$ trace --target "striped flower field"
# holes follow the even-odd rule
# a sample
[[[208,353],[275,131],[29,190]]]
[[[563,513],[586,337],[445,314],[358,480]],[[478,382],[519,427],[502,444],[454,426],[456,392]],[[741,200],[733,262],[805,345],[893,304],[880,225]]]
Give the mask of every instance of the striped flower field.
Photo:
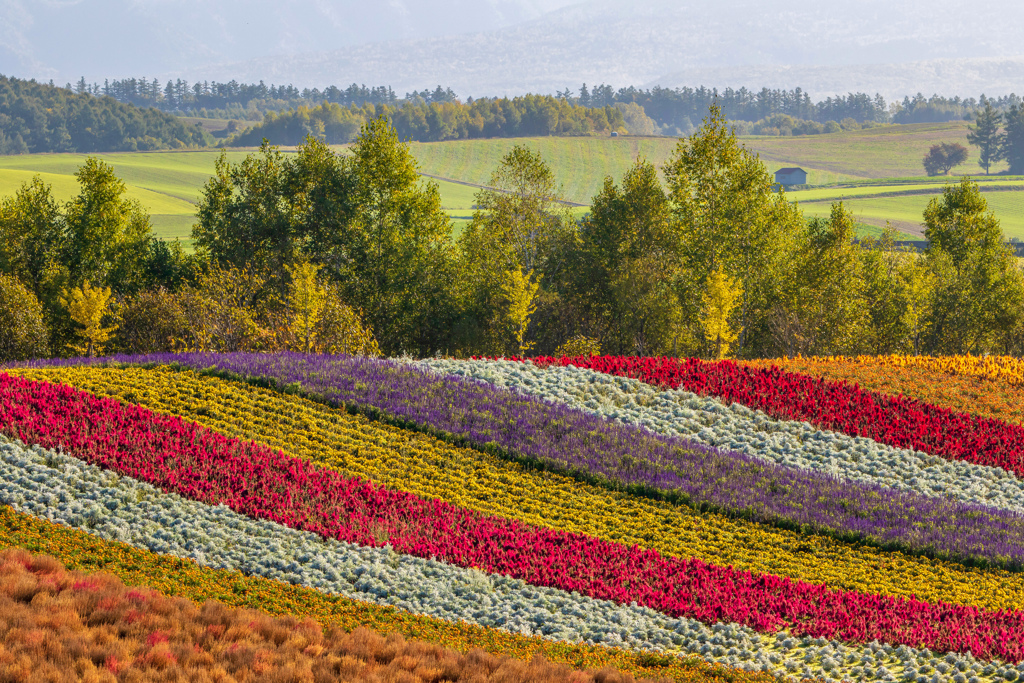
[[[256,643],[271,658],[302,660],[312,681],[345,678],[343,667],[382,667],[383,637],[410,639],[390,656],[429,661],[408,669],[417,681],[524,675],[549,680],[661,679],[742,682],[813,679],[974,683],[1024,680],[1024,427],[1007,413],[967,399],[964,388],[1016,397],[1021,367],[1009,359],[803,359],[748,363],[606,357],[420,361],[285,354],[182,354],[39,361],[0,370],[0,547],[16,548],[0,556],[0,604],[28,604],[11,585],[54,586],[89,611],[106,602],[83,598],[92,574],[63,574],[18,551],[48,554],[72,572],[106,571],[107,602],[128,605],[124,584],[192,601],[174,603],[175,614],[204,626],[136,633],[116,654],[91,655],[92,666],[115,678],[134,667],[182,666],[199,655],[244,670],[205,615],[208,609],[258,609],[266,616],[222,618],[264,624],[262,634],[306,618],[303,650]],[[20,662],[15,647],[0,645],[0,668]],[[309,623],[340,630],[311,637]],[[476,647],[488,663],[464,658]],[[111,608],[110,623],[131,616]]]

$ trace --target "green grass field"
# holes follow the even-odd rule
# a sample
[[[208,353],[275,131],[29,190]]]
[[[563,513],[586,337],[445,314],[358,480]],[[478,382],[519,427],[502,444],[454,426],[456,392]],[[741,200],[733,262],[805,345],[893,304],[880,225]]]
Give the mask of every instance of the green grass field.
[[[538,152],[553,169],[558,184],[566,200],[587,205],[602,188],[606,176],[611,176],[617,183],[639,155],[643,156],[660,168],[672,156],[678,141],[673,138],[646,138],[622,136],[617,138],[591,137],[570,138],[558,137],[449,141],[433,143],[411,143],[410,148],[420,163],[423,173],[478,184],[487,184],[500,159],[517,144],[524,145]],[[810,184],[821,185],[856,180],[853,176],[804,165]],[[771,172],[788,165],[800,165],[796,161],[763,159]],[[744,145],[757,138],[743,138]]]
[[[850,209],[859,223],[880,227],[888,220],[898,230],[922,238],[922,213],[934,194],[905,195],[905,196],[859,198],[844,201],[844,205]],[[1024,239],[1024,191],[991,191],[984,194],[990,208],[997,217],[1006,237]],[[832,202],[803,202],[799,203],[806,216],[828,216]]]
[[[759,153],[766,163],[776,162],[821,170],[852,177],[866,179],[919,177],[924,176],[921,161],[931,145],[943,142],[956,142],[968,146],[966,138],[969,123],[962,121],[934,124],[912,124],[896,126],[884,126],[871,129],[822,135],[789,137],[745,137],[740,139],[748,148]],[[977,152],[972,149],[969,161],[955,170],[960,174],[983,175],[984,171],[977,165]],[[813,180],[809,177],[809,184],[824,184]]]
[[[808,171],[809,189],[788,193],[810,216],[827,215],[832,200],[844,199],[867,233],[890,221],[901,231],[917,234],[924,205],[950,178],[922,178],[919,160],[931,144],[944,141],[966,141],[966,123],[960,122],[887,127],[826,135],[782,138],[768,137],[743,137],[740,142],[759,154],[771,172],[783,166],[799,166]],[[460,183],[486,185],[501,157],[517,143],[536,149],[551,166],[566,199],[587,206],[610,174],[617,182],[640,154],[660,167],[670,158],[678,143],[674,138],[608,137],[496,139],[409,144],[424,173],[437,176],[443,205],[459,232],[471,216],[477,187]],[[219,150],[99,154],[127,184],[129,196],[138,200],[151,215],[155,231],[159,237],[188,239],[194,219],[195,203],[203,185],[213,172]],[[73,175],[87,157],[79,154],[44,154],[0,157],[0,196],[10,194],[37,173],[53,186],[56,198],[66,201],[78,191]],[[1024,237],[1024,178],[976,175],[1008,236]],[[228,160],[237,162],[252,150],[238,148],[228,152]],[[972,149],[972,162],[955,170],[979,174]],[[585,214],[586,208],[575,208],[574,213]]]
[[[195,203],[203,185],[212,174],[219,151],[203,151],[171,152],[118,153],[94,155],[113,167],[118,176],[124,180],[128,188],[128,195],[137,200],[150,213],[156,234],[164,239],[188,238],[194,221]],[[74,174],[87,158],[84,154],[39,154],[41,155],[0,156],[0,196],[14,193],[22,184],[37,173],[52,186],[56,199],[66,201],[79,192]],[[246,152],[232,151],[227,153],[230,161],[237,161],[243,159]]]

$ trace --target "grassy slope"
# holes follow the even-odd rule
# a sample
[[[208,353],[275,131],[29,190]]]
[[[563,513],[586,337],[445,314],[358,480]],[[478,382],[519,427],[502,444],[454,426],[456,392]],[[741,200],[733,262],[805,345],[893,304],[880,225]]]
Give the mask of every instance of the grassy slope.
[[[913,195],[845,200],[845,205],[852,210],[858,222],[870,225],[883,225],[887,219],[899,230],[909,233],[916,233],[920,239],[922,213],[934,194]],[[1024,191],[986,191],[985,197],[991,210],[995,213],[1007,238],[1014,237],[1024,239]],[[828,202],[801,202],[801,206],[806,216],[827,216],[832,205]]]
[[[921,160],[931,145],[943,142],[957,142],[966,146],[967,122],[956,121],[939,124],[914,124],[898,126],[885,126],[872,129],[823,135],[785,138],[777,137],[747,137],[742,140],[751,149],[758,152],[765,161],[794,162],[798,165],[866,179],[912,177],[924,175]],[[977,154],[972,150],[971,159],[956,171],[979,176],[984,173],[977,163]],[[810,184],[816,184],[813,179],[809,178]]]
[[[194,219],[195,202],[203,185],[212,174],[219,151],[177,152],[117,153],[94,155],[111,165],[128,186],[128,195],[138,200],[151,215],[155,231],[160,237],[188,239]],[[88,155],[76,154],[41,154],[33,155],[0,157],[0,196],[11,194],[34,174],[39,173],[45,181],[52,184],[55,197],[60,200],[70,199],[79,190],[73,175],[84,162]],[[237,161],[245,157],[245,152],[228,152],[229,161]]]
[[[790,193],[791,198],[799,201],[808,215],[826,215],[833,200],[844,199],[864,226],[881,226],[888,220],[907,233],[919,231],[921,211],[946,180],[921,177],[919,160],[930,145],[945,141],[966,141],[965,122],[887,127],[826,135],[785,138],[743,137],[740,142],[759,154],[771,172],[783,166],[800,166],[809,171],[809,184],[823,187]],[[552,167],[566,199],[587,205],[608,174],[618,181],[639,154],[660,166],[672,155],[678,141],[670,138],[594,137],[570,138],[539,138],[478,140],[410,144],[424,173],[475,184],[486,184],[499,159],[517,143],[536,149]],[[187,238],[194,220],[194,203],[204,182],[212,173],[219,150],[183,152],[119,153],[97,155],[112,165],[129,186],[129,194],[150,211],[158,236]],[[0,196],[12,193],[35,172],[52,184],[57,198],[69,199],[78,189],[72,176],[86,156],[77,154],[40,155],[0,157]],[[1024,196],[1015,191],[993,191],[986,194],[1009,237],[1024,237]],[[459,230],[471,215],[476,187],[438,180],[443,204]],[[1024,178],[982,177],[983,187],[1024,190]],[[252,150],[228,151],[228,160],[236,162]],[[956,170],[978,174],[975,154],[971,162]]]
[[[516,144],[525,145],[540,153],[551,167],[566,199],[587,205],[600,190],[606,177],[610,175],[618,182],[637,157],[642,156],[661,168],[676,148],[677,140],[673,138],[636,138],[624,136],[616,138],[593,137],[561,138],[556,137],[454,141],[431,143],[412,143],[411,148],[425,173],[480,184],[487,184],[500,158]],[[856,179],[846,174],[808,167],[810,184],[834,183]],[[783,166],[794,165],[796,161],[763,158],[772,173]],[[744,138],[743,142],[748,145],[758,138]]]

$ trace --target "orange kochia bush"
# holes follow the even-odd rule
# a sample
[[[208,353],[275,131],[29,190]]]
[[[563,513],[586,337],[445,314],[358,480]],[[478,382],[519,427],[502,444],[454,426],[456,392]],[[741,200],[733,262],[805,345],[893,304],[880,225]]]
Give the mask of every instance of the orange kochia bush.
[[[492,655],[477,649],[465,654],[423,641],[407,641],[397,633],[384,637],[361,627],[350,633],[332,626],[325,630],[316,620],[276,617],[250,609],[232,608],[211,600],[201,606],[182,598],[170,598],[150,589],[129,588],[110,574],[69,572],[53,557],[31,554],[21,549],[7,549],[0,552],[0,681],[152,680],[235,681],[279,680],[312,682],[345,680],[386,681],[501,681],[510,680],[632,683],[633,677],[609,669],[585,674],[536,656],[531,662]]]

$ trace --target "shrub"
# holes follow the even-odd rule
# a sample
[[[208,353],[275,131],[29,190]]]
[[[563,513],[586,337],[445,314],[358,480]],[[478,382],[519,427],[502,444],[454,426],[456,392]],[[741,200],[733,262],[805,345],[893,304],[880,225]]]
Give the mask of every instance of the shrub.
[[[34,357],[44,357],[48,355],[48,331],[43,320],[43,308],[32,292],[13,276],[0,275],[0,361],[22,360]]]
[[[172,352],[178,350],[188,334],[188,322],[178,298],[166,290],[161,288],[156,290],[142,292],[126,300],[120,310],[121,320],[116,339],[116,343],[119,350],[130,353]]]
[[[314,330],[315,340],[315,350],[321,353],[375,356],[380,356],[378,344],[371,330],[364,325],[358,313],[342,301],[338,288],[334,286],[328,286],[319,319]]]

